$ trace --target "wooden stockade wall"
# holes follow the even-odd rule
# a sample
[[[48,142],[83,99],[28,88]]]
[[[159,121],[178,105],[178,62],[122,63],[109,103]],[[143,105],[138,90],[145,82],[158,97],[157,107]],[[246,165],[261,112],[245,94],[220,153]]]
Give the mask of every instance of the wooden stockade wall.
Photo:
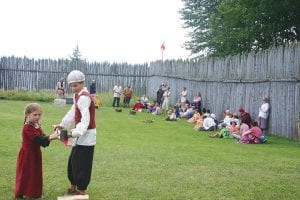
[[[171,103],[174,104],[179,98],[180,91],[184,85],[188,90],[188,99],[192,100],[196,91],[200,91],[203,98],[203,107],[208,108],[220,119],[224,110],[229,109],[234,112],[238,112],[238,108],[242,107],[251,114],[252,118],[256,119],[262,101],[262,97],[266,95],[270,97],[271,112],[269,122],[269,131],[274,134],[292,139],[297,139],[297,121],[300,110],[300,44],[294,44],[289,46],[276,48],[271,48],[267,51],[223,58],[206,58],[195,60],[171,60],[151,62],[149,67],[147,63],[140,65],[130,65],[126,63],[87,63],[76,69],[84,71],[88,86],[94,78],[97,82],[97,92],[106,92],[111,91],[116,82],[120,81],[121,85],[125,85],[130,84],[138,95],[145,93],[150,97],[155,98],[158,85],[166,81],[171,86]],[[53,90],[59,77],[66,77],[69,72],[74,69],[69,60],[52,60],[48,59],[42,60],[37,60],[25,58],[9,57],[2,57],[0,61],[0,88],[7,89],[43,90]]]
[[[93,80],[96,80],[97,86],[97,92],[104,92],[111,91],[116,82],[119,81],[121,85],[126,85],[130,84],[135,90],[139,94],[146,92],[146,85],[148,78],[148,64],[138,65],[130,65],[126,63],[115,63],[111,64],[107,62],[101,63],[91,63],[87,62],[79,67],[72,66],[70,61],[66,59],[55,60],[47,59],[40,59],[36,60],[27,58],[11,57],[2,57],[0,61],[0,84],[2,89],[13,89],[35,91],[54,91],[57,81],[62,77],[66,78],[69,72],[75,69],[83,71],[86,74],[87,88]]]

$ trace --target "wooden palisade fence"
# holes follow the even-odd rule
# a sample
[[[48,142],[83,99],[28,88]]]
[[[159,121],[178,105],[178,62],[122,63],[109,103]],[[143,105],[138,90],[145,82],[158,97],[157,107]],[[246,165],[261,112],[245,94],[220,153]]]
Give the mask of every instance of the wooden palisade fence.
[[[261,102],[264,95],[270,96],[271,113],[269,121],[269,131],[276,135],[292,139],[296,139],[297,135],[297,120],[300,110],[300,44],[296,43],[285,47],[271,48],[266,51],[233,56],[224,58],[204,58],[192,60],[175,60],[157,61],[143,64],[133,65],[125,63],[87,63],[77,68],[86,74],[87,86],[94,78],[97,83],[97,92],[106,92],[111,91],[114,85],[118,80],[123,86],[129,84],[133,87],[136,94],[140,95],[145,93],[150,97],[155,98],[158,85],[165,81],[171,86],[171,103],[174,104],[179,98],[180,91],[184,85],[188,90],[188,99],[192,100],[196,91],[200,91],[203,98],[203,107],[208,108],[220,119],[224,110],[228,109],[234,112],[238,112],[239,108],[242,107],[251,114],[252,118],[256,118]],[[53,90],[60,77],[66,77],[69,72],[74,69],[69,60],[63,59],[58,60],[21,58],[20,57],[1,57],[0,64],[0,87],[3,89],[18,89],[38,91],[45,90]]]

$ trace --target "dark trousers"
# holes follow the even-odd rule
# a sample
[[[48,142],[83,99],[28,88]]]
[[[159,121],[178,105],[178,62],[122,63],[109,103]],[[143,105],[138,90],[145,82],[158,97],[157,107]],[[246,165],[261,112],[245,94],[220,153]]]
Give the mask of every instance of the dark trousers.
[[[68,178],[72,185],[76,185],[79,190],[86,190],[91,178],[92,166],[94,151],[94,146],[86,146],[78,145],[74,147],[73,146],[71,153],[69,157],[68,166]]]
[[[128,107],[131,99],[131,97],[124,97],[124,107]]]
[[[116,107],[114,106],[119,107],[120,97],[114,97],[113,104],[113,105],[111,106]]]

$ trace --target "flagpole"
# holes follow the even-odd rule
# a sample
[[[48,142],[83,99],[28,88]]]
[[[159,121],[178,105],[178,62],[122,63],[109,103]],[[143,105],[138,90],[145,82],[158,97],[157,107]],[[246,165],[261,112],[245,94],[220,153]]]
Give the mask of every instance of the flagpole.
[[[162,64],[164,62],[163,57],[164,50],[162,50]]]
[[[162,60],[162,66],[164,62],[163,53],[164,55],[165,46],[165,42],[163,42],[161,46]]]

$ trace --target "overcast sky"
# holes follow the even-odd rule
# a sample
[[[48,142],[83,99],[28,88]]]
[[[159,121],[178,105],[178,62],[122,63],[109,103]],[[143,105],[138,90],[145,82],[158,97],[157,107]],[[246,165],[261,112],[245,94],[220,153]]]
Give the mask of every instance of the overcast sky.
[[[165,41],[164,59],[188,58],[189,52],[182,48],[183,43],[187,40],[186,36],[186,32],[182,27],[183,22],[180,19],[178,11],[182,6],[181,0],[1,0],[0,3],[1,10],[0,15],[1,28],[0,37],[0,56],[24,56],[36,58],[66,58],[72,54],[74,48],[78,45],[83,57],[90,61],[99,61],[141,63],[158,60],[162,58],[160,46]]]

